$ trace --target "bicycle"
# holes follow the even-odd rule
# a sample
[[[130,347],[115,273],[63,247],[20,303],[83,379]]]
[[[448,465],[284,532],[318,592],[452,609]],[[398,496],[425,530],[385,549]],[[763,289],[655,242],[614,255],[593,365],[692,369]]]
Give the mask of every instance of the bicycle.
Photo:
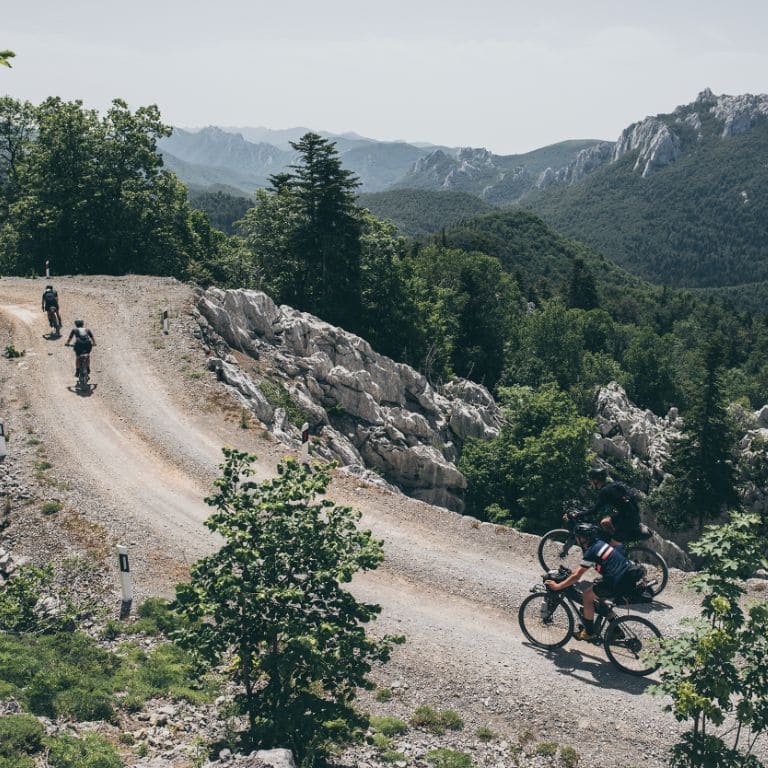
[[[572,570],[581,562],[581,549],[576,542],[575,527],[579,521],[568,515],[567,528],[554,529],[544,534],[539,543],[537,553],[539,562],[545,571],[557,569],[561,564]],[[657,596],[664,590],[668,582],[669,572],[667,564],[663,557],[653,549],[637,542],[648,540],[653,534],[646,526],[641,526],[642,536],[632,541],[624,542],[624,549],[626,557],[644,567],[646,571],[645,585]]]
[[[90,359],[90,353],[85,353],[77,356],[77,376],[76,391],[89,391]]]
[[[58,309],[54,307],[49,307],[47,310],[47,316],[52,332],[51,336],[60,337],[61,322]]]
[[[661,638],[661,633],[653,623],[643,617],[629,614],[622,616],[616,615],[614,601],[595,601],[594,638],[588,642],[597,645],[602,644],[608,658],[615,667],[626,674],[641,677],[654,673],[660,664],[651,664],[643,658],[643,652],[653,646],[655,640]],[[574,636],[576,622],[574,614],[579,615],[580,595],[573,585],[559,592],[551,590],[542,583],[534,585],[529,596],[524,599],[518,611],[519,625],[526,638],[537,647],[552,650],[562,647]],[[568,568],[561,566],[557,571],[551,571],[543,575],[542,582],[549,579],[559,582],[565,579],[571,572]]]

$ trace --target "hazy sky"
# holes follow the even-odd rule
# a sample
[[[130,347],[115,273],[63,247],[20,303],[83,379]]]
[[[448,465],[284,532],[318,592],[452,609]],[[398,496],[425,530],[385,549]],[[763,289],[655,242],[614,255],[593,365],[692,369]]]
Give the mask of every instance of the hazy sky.
[[[768,91],[768,4],[763,0],[648,0],[630,3],[619,0],[391,0],[387,3],[345,0],[276,2],[253,0],[10,0],[2,11],[0,46],[17,52],[11,71],[0,67],[0,92],[37,102],[52,94],[102,109],[115,97],[125,98],[132,107],[156,102],[167,122],[182,126],[222,125],[305,126],[339,132],[351,130],[376,138],[486,147],[501,153],[521,152],[568,138],[615,138],[628,123],[693,100],[705,86],[720,94]]]

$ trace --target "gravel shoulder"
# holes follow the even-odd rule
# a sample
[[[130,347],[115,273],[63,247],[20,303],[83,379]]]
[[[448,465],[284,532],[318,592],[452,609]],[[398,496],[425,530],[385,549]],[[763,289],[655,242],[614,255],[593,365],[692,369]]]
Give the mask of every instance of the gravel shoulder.
[[[75,517],[100,541],[104,558],[118,540],[129,545],[138,595],[170,594],[193,560],[217,545],[202,523],[209,511],[203,501],[217,472],[223,444],[253,452],[259,477],[271,475],[284,450],[258,428],[241,429],[238,401],[205,368],[206,357],[191,315],[194,290],[171,279],[136,277],[56,278],[67,333],[75,316],[83,317],[98,339],[92,363],[94,391],[87,397],[74,392],[74,356],[61,339],[51,341],[40,303],[43,281],[0,278],[0,334],[26,353],[21,359],[0,361],[0,403],[10,424],[42,441],[49,457],[46,485],[32,499],[15,504],[12,544],[38,558],[56,556],[55,547],[71,547],[65,523]],[[421,703],[456,709],[473,726],[488,725],[510,738],[524,730],[577,747],[586,765],[603,764],[661,766],[678,725],[660,709],[662,702],[645,694],[648,682],[623,676],[610,665],[599,648],[573,642],[560,652],[547,655],[527,645],[517,626],[517,606],[539,577],[534,538],[497,526],[481,524],[338,473],[329,497],[362,510],[364,525],[385,541],[386,561],[382,568],[354,579],[353,592],[383,607],[375,632],[405,634],[409,641],[395,652],[392,662],[376,672],[383,686],[406,679],[405,692],[381,711],[401,708],[403,717]],[[682,617],[695,613],[695,598],[680,589],[684,576],[676,572],[653,621],[665,631],[674,630]],[[45,495],[55,493],[64,506],[58,531],[55,518],[43,520],[36,509]],[[29,447],[18,466],[30,486],[41,487]],[[162,333],[160,311],[170,309],[170,334]],[[105,572],[105,583],[116,589],[116,575]]]

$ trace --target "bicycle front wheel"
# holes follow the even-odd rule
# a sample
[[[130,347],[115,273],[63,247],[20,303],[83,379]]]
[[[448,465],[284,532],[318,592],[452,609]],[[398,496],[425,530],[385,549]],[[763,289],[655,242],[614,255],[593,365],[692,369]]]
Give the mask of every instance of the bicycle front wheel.
[[[655,551],[647,547],[640,545],[635,545],[627,548],[627,558],[643,566],[646,572],[645,582],[655,596],[659,595],[665,588],[668,582],[669,574],[668,567],[664,559]]]
[[[573,571],[579,566],[582,560],[582,551],[571,532],[566,529],[555,529],[543,535],[539,543],[537,553],[540,564],[545,571],[556,570],[562,565]]]
[[[573,634],[574,628],[574,616],[562,600],[553,599],[552,595],[545,593],[534,593],[525,598],[519,609],[518,616],[520,628],[528,640],[535,645],[548,649],[556,649],[566,644]]]
[[[607,628],[604,637],[604,649],[611,662],[620,670],[630,675],[637,676],[645,676],[655,671],[659,665],[650,663],[645,657],[646,652],[654,647],[661,634],[657,627],[645,618],[632,615],[615,618]]]

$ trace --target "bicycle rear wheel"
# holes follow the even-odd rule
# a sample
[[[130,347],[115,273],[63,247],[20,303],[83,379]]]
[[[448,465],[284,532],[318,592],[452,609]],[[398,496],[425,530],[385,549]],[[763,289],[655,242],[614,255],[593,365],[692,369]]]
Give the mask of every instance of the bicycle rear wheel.
[[[578,567],[582,559],[582,552],[571,532],[566,529],[555,529],[545,534],[540,540],[537,553],[540,564],[545,571],[556,570],[562,565],[573,571]]]
[[[627,547],[627,558],[643,566],[646,571],[646,581],[654,596],[659,595],[665,588],[668,582],[669,574],[668,567],[664,559],[655,551],[645,546],[637,545]]]
[[[614,619],[606,629],[604,637],[604,649],[611,662],[620,670],[630,675],[637,676],[646,676],[658,669],[659,664],[652,664],[645,659],[645,653],[654,646],[657,639],[661,638],[661,634],[657,627],[643,617],[631,615]]]
[[[519,608],[518,617],[520,627],[527,639],[533,644],[543,648],[554,649],[561,647],[566,644],[573,634],[574,628],[574,616],[564,602],[546,593],[534,593],[525,598]]]

